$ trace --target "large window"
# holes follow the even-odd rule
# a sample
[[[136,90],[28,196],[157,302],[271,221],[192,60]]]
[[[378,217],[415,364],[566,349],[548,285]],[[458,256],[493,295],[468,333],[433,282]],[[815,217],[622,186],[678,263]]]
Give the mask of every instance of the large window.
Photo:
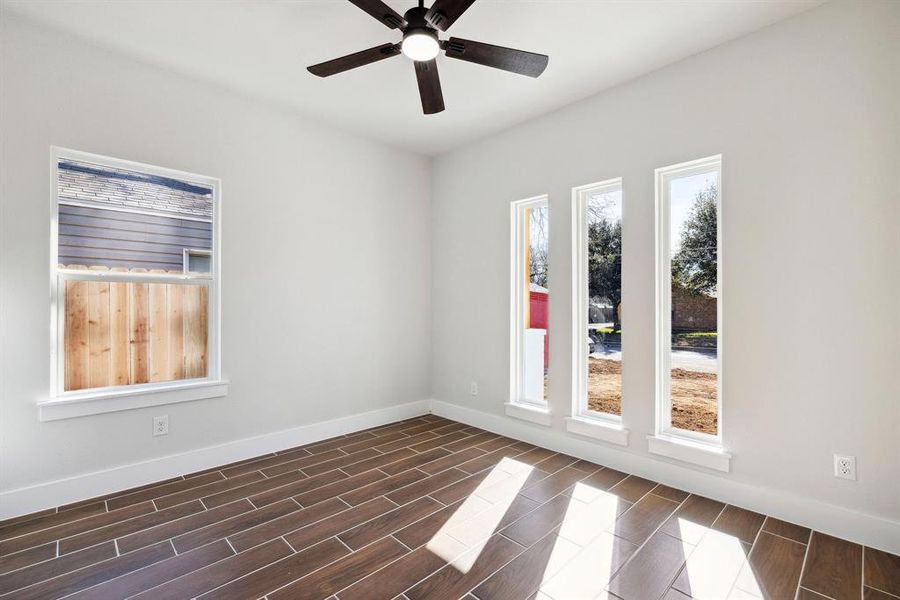
[[[617,423],[621,422],[622,376],[622,179],[615,179],[574,189],[573,235],[575,330],[575,380],[573,388],[575,395],[575,412],[577,416],[603,418]]]
[[[512,203],[511,211],[513,252],[512,271],[512,300],[511,402],[545,407],[548,390],[547,374],[549,361],[548,316],[549,296],[548,275],[549,239],[549,205],[546,196]]]
[[[721,248],[721,158],[717,156],[657,170],[657,305],[658,333],[657,414],[658,432],[709,442],[721,442],[722,381],[721,376],[722,321]]]
[[[54,337],[53,399],[62,400],[169,389],[177,384],[210,382],[219,379],[218,330],[218,185],[216,180],[73,151],[54,150],[54,216],[52,230],[52,277]]]

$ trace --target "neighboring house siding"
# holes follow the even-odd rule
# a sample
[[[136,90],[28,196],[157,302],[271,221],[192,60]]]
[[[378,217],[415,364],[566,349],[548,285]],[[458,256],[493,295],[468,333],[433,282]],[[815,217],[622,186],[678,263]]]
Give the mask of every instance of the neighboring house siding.
[[[59,207],[59,264],[172,270],[182,271],[183,265],[183,252],[184,248],[199,249],[212,249],[212,226],[211,222],[114,210],[91,208],[60,203]]]

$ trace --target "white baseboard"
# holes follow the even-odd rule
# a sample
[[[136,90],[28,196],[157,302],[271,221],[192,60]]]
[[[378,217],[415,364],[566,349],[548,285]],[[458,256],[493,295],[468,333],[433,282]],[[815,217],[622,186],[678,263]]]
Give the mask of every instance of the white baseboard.
[[[492,414],[437,400],[431,400],[431,412],[437,415],[607,466],[675,487],[811,528],[821,532],[896,554],[900,554],[900,522],[825,503],[812,498],[761,487],[678,465],[671,462],[620,450],[568,435],[564,431],[537,426],[504,416]]]
[[[0,493],[0,519],[5,519],[135,487],[193,472],[325,439],[336,436],[429,413],[429,400],[423,400],[353,415],[185,452],[21,488]]]

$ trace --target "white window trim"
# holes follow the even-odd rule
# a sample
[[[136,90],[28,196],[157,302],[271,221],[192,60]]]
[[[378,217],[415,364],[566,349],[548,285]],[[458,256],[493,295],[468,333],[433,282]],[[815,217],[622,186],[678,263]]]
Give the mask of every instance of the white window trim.
[[[656,415],[655,435],[650,437],[649,448],[651,452],[706,466],[704,457],[709,453],[730,460],[731,455],[723,450],[723,350],[724,331],[723,308],[723,282],[722,205],[723,193],[722,160],[721,154],[657,169],[655,170],[656,232]],[[714,435],[675,428],[671,426],[671,384],[669,375],[671,368],[671,284],[669,182],[673,179],[717,170],[718,176],[717,222],[717,335],[718,354],[717,383],[717,421],[718,433]]]
[[[204,256],[211,257],[212,251],[207,249],[187,248],[183,248],[183,273],[189,273],[189,260],[191,255],[198,256]]]
[[[507,402],[505,406],[506,415],[540,425],[549,426],[552,424],[552,415],[550,410],[546,407],[539,406],[533,403]]]
[[[615,178],[573,188],[572,195],[573,202],[572,223],[573,308],[575,316],[573,320],[572,347],[573,364],[572,373],[573,378],[572,387],[573,392],[572,409],[573,420],[568,421],[568,431],[627,446],[628,431],[623,426],[622,416],[588,409],[588,354],[584,342],[587,329],[588,293],[588,223],[586,212],[589,192],[609,192],[623,189],[623,228],[624,226],[624,194],[622,178]],[[592,423],[602,427],[598,429],[586,427]]]
[[[50,153],[51,167],[50,296],[50,376],[49,395],[37,402],[41,420],[52,420],[223,396],[227,393],[227,382],[221,375],[221,205],[222,199],[221,180],[196,174],[53,146]],[[142,172],[202,185],[213,189],[213,233],[210,275],[147,273],[123,273],[112,271],[71,270],[58,268],[58,163],[65,159]],[[61,283],[67,279],[110,281],[126,281],[145,280],[149,282],[194,283],[208,287],[209,316],[208,321],[208,369],[206,377],[175,381],[88,389],[66,392],[63,388],[65,380],[64,339],[64,307],[62,302]]]
[[[510,374],[510,399],[508,405],[535,408],[549,415],[549,402],[546,398],[541,402],[524,399],[521,393],[523,382],[524,337],[523,333],[524,313],[525,308],[520,286],[520,276],[524,271],[525,256],[523,246],[525,229],[528,225],[522,217],[526,209],[547,205],[549,212],[549,198],[547,194],[511,202],[510,225],[511,255],[510,270]]]

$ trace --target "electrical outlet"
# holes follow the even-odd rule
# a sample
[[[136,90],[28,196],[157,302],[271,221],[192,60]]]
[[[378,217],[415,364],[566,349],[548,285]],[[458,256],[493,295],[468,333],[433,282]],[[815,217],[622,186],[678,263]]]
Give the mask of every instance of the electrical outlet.
[[[473,397],[478,395],[478,383],[474,381],[470,383],[470,393]]]
[[[161,436],[168,435],[169,431],[169,426],[168,415],[163,415],[161,416],[157,416],[153,418],[153,436]]]
[[[836,454],[834,454],[834,477],[856,481],[856,457]]]

